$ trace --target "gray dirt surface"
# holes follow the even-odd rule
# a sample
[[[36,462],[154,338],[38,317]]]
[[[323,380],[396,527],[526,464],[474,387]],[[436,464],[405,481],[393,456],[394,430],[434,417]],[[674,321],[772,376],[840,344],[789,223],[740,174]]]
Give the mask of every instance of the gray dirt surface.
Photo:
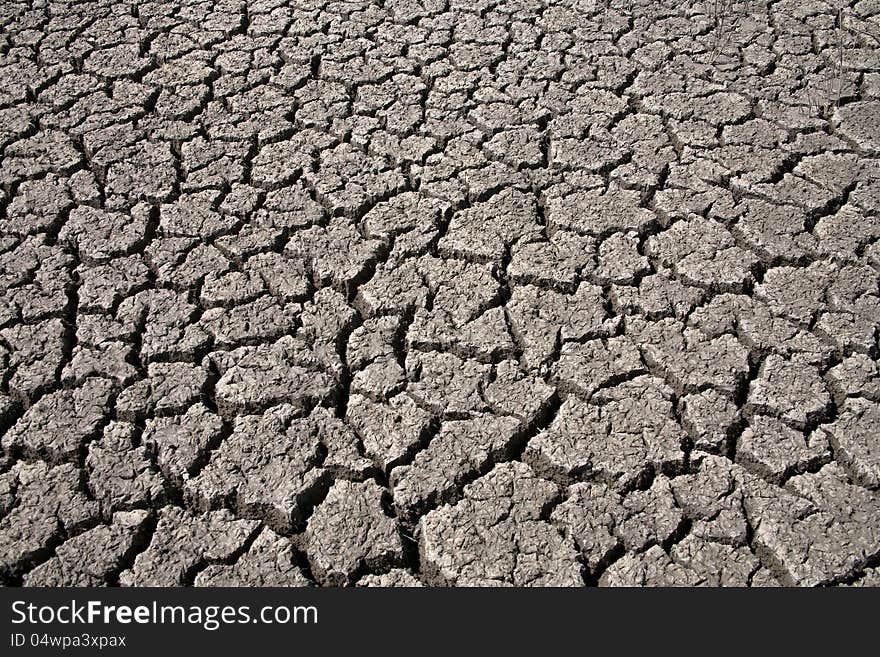
[[[0,584],[11,586],[878,586],[880,566],[880,3],[867,0],[383,0],[169,0],[5,0],[0,3]]]

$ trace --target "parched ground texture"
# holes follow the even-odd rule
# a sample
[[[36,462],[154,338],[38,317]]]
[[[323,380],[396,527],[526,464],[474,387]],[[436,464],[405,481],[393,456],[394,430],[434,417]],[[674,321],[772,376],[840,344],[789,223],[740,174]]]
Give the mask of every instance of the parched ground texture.
[[[81,2],[3,0],[0,11],[0,582],[8,585],[878,585],[880,576],[880,2],[754,1],[489,0]]]

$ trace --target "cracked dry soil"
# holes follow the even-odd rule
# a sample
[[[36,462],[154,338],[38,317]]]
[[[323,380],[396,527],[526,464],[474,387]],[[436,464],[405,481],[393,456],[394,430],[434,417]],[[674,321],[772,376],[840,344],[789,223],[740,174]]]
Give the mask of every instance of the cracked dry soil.
[[[880,581],[880,40],[880,3],[868,0],[835,5],[815,0],[748,2],[482,0],[83,2],[5,0],[0,5],[0,578],[5,585],[516,585],[877,585]]]

